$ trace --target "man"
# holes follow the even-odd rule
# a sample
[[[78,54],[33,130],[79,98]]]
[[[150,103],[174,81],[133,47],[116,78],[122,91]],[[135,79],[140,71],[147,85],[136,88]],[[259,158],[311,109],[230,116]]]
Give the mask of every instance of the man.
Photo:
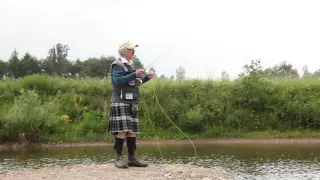
[[[128,168],[128,166],[142,167],[146,167],[149,165],[140,162],[136,156],[136,134],[140,133],[138,118],[138,105],[140,93],[137,83],[144,83],[151,79],[153,74],[148,72],[146,76],[143,69],[136,70],[133,65],[133,58],[137,45],[129,41],[127,41],[120,45],[119,49],[118,49],[120,57],[111,64],[111,70],[110,72],[111,76],[112,94],[110,112],[110,116],[108,128],[108,132],[115,135],[115,140],[114,147],[116,154],[115,166],[119,168]],[[125,136],[128,150],[128,163],[123,158],[122,153],[123,145]]]

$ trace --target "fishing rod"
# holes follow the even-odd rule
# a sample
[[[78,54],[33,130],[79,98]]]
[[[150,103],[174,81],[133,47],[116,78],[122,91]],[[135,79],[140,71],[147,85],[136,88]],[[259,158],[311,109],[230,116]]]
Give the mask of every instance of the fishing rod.
[[[173,49],[171,48],[169,48],[162,53],[153,61],[144,69],[145,71],[153,64],[165,54],[169,51]]]
[[[169,51],[173,49],[171,48],[169,48],[167,49],[160,54],[157,58],[150,63],[149,64],[146,68],[144,68],[145,75],[147,74],[146,72],[148,68],[158,60],[165,54]],[[141,78],[136,78],[136,80],[134,82],[135,86],[139,86],[143,84],[143,82]]]
[[[193,147],[195,154],[194,158],[198,157],[197,156],[197,150],[193,142],[189,137],[189,136],[182,131],[171,119],[167,114],[161,105],[158,98],[156,93],[155,88],[154,81],[152,84],[153,94],[156,99],[156,101],[162,112],[170,122],[170,123],[178,129],[189,141]],[[160,148],[159,141],[155,131],[154,124],[153,124],[150,116],[148,112],[147,105],[145,104],[145,100],[143,96],[141,94],[142,101],[143,99],[143,104],[146,110],[147,115],[152,127],[154,134],[155,134],[158,147],[161,157],[163,158],[162,152]],[[146,72],[146,69],[156,62],[162,56],[167,52],[173,48],[170,48],[166,50],[159,56],[147,66],[148,67],[144,69]],[[142,80],[139,78],[141,81],[140,85],[142,84]]]

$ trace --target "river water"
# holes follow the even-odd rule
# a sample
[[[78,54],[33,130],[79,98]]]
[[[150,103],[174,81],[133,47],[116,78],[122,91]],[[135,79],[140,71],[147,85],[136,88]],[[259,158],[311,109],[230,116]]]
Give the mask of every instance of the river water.
[[[235,178],[239,180],[250,179],[264,180],[268,179],[273,180],[282,180],[286,179],[295,180],[320,180],[320,144],[196,144],[197,158],[194,160],[195,152],[192,145],[183,144],[160,145],[162,157],[156,144],[138,146],[138,151],[141,158],[145,161],[151,163],[184,163],[195,164],[207,167],[222,167],[233,174]],[[111,146],[89,146],[85,147],[51,147],[33,148],[13,150],[0,150],[0,171],[5,171],[27,167],[38,168],[46,166],[75,164],[82,163],[103,163],[112,162],[114,158],[114,153]],[[124,146],[124,153],[126,154],[126,146]]]

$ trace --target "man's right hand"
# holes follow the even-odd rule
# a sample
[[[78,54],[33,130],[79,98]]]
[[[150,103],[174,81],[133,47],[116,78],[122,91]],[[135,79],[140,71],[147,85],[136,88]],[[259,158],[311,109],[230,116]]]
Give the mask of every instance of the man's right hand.
[[[144,73],[144,69],[140,69],[136,71],[136,76],[140,78],[141,77],[142,77]]]

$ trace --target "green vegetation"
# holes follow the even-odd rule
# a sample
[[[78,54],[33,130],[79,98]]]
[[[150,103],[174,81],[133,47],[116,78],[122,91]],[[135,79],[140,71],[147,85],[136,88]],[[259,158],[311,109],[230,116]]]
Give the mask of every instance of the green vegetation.
[[[168,120],[157,103],[153,90],[153,86],[157,96],[165,112],[178,127],[193,138],[240,137],[289,137],[320,136],[317,131],[320,127],[320,80],[314,77],[296,78],[287,78],[267,79],[264,73],[261,69],[259,61],[252,61],[251,65],[246,65],[244,73],[240,75],[238,79],[231,81],[227,79],[219,80],[173,80],[156,78],[141,87],[142,99],[140,103],[140,118],[142,133],[140,138],[153,139],[155,136],[152,126],[156,129],[157,136],[163,139],[181,139],[186,138]],[[109,106],[111,94],[110,79],[93,78],[77,79],[46,75],[39,75],[35,74],[16,80],[8,79],[4,82],[0,82],[0,142],[8,142],[26,140],[30,142],[67,141],[90,141],[109,140],[114,138],[106,133],[109,111]],[[143,100],[146,104],[147,110],[143,105]],[[147,118],[149,113],[151,120]]]
[[[47,57],[41,59],[31,55],[28,51],[20,57],[19,53],[15,49],[7,61],[2,61],[0,58],[0,79],[4,77],[20,78],[26,76],[39,73],[57,76],[72,77],[78,76],[79,77],[97,77],[102,78],[106,76],[110,71],[110,67],[111,63],[115,60],[114,56],[91,57],[87,59],[83,60],[78,59],[74,60],[70,60],[68,57],[69,50],[70,50],[69,46],[59,43],[54,46],[48,50]],[[139,59],[134,55],[135,64],[136,68],[143,68],[143,66]]]
[[[260,65],[260,61],[251,61],[251,64],[243,66],[245,71],[235,80],[231,80],[226,72],[222,72],[220,80],[209,80],[185,79],[186,70],[182,67],[177,68],[175,76],[168,77],[158,74],[148,83],[141,87],[140,118],[142,133],[139,139],[155,139],[154,128],[157,136],[163,139],[185,139],[184,135],[169,121],[157,103],[156,98],[157,96],[165,112],[175,124],[192,138],[255,137],[289,137],[320,136],[318,130],[320,126],[320,70],[309,72],[307,67],[303,66],[303,74],[299,75],[297,70],[290,63],[282,62],[278,65],[264,69]],[[112,136],[106,133],[109,114],[109,107],[111,95],[110,78],[109,80],[110,64],[116,58],[112,56],[71,61],[68,57],[69,46],[58,43],[49,50],[47,58],[39,59],[26,52],[21,59],[15,49],[8,61],[0,61],[0,143],[22,141],[34,142],[63,141],[93,141],[112,140]],[[134,57],[136,68],[145,68],[137,57]],[[153,91],[153,86],[156,91],[156,97]],[[142,105],[145,101],[147,109]],[[155,72],[155,68],[149,69]]]

